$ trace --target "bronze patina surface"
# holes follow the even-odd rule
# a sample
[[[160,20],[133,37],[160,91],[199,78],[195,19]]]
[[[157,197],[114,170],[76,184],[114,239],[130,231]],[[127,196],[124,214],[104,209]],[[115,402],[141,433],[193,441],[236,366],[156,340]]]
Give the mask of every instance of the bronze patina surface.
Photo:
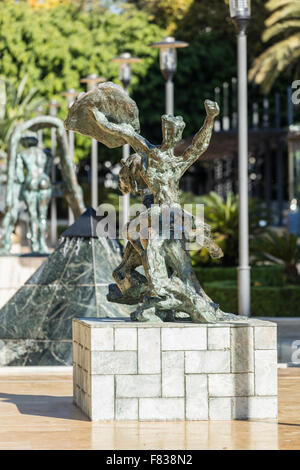
[[[85,210],[81,189],[78,184],[72,161],[69,153],[67,139],[62,120],[49,116],[40,116],[25,122],[16,127],[10,138],[9,143],[7,167],[5,210],[0,226],[0,254],[9,253],[11,248],[11,234],[18,222],[20,201],[24,201],[29,217],[31,251],[41,253],[48,253],[46,242],[47,222],[47,211],[52,195],[65,196],[76,218]],[[50,152],[38,146],[38,139],[35,132],[41,129],[52,127],[56,128],[58,147],[57,151],[60,161],[63,181],[61,185],[54,188],[51,182],[51,169],[53,162],[53,157]]]
[[[113,148],[119,147],[125,144],[127,140],[122,137],[121,133],[108,133],[107,130],[99,126],[94,114],[99,108],[108,120],[117,124],[129,124],[138,132],[140,128],[139,119],[139,113],[136,103],[126,95],[121,87],[110,82],[106,82],[86,93],[80,93],[77,97],[73,105],[69,111],[66,123],[66,127],[81,134],[94,138],[108,147]]]
[[[140,193],[144,204],[144,209],[139,217],[128,223],[126,227],[127,242],[122,262],[113,273],[115,283],[109,287],[108,301],[138,305],[132,315],[132,321],[173,321],[177,319],[188,318],[195,322],[215,322],[242,318],[231,314],[224,313],[204,292],[193,271],[189,253],[186,248],[186,226],[181,227],[181,237],[175,236],[177,216],[182,214],[179,197],[179,183],[182,176],[189,167],[199,159],[209,146],[213,128],[214,118],[220,113],[217,103],[205,100],[206,118],[203,126],[194,137],[190,146],[179,156],[174,155],[174,148],[181,140],[185,124],[181,116],[162,115],[162,144],[158,146],[152,144],[139,134],[137,106],[121,88],[111,83],[105,83],[79,97],[73,105],[65,122],[66,128],[88,135],[111,147],[128,143],[136,153],[122,162],[122,169],[120,173],[120,188],[123,193]],[[203,243],[213,257],[222,257],[222,252],[210,236],[210,228],[206,224],[197,222],[191,214],[186,214],[190,227],[189,231],[195,235],[201,231]],[[161,227],[165,210],[170,215],[170,235],[166,238]],[[143,266],[144,275],[137,270],[138,266]],[[158,227],[154,223],[154,219],[159,221]]]

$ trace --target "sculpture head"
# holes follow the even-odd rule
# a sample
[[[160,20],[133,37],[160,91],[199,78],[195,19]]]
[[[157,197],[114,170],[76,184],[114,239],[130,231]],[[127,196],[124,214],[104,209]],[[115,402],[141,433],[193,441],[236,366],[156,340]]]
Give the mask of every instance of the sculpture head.
[[[20,142],[23,147],[27,148],[38,145],[38,138],[36,133],[34,132],[28,131],[21,135]]]
[[[163,138],[162,147],[167,148],[173,148],[177,143],[181,141],[183,131],[185,127],[185,123],[181,116],[163,115],[162,118],[162,134]]]

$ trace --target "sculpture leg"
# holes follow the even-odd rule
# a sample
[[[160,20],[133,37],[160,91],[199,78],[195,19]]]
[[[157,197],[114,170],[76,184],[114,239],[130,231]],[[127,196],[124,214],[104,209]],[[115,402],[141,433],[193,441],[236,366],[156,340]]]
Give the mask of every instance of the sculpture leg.
[[[31,248],[33,252],[39,252],[39,247],[38,234],[39,230],[38,217],[37,207],[38,199],[38,192],[34,191],[24,190],[24,197],[28,212],[29,216],[29,222],[31,238]]]
[[[10,209],[12,210],[6,212],[3,218],[1,223],[0,234],[0,253],[2,254],[9,253],[11,249],[11,235],[14,228],[13,218],[12,213],[13,209]]]
[[[194,284],[189,278],[189,264],[188,255],[183,248],[181,240],[166,240],[158,237],[153,239],[149,239],[144,261],[145,272],[151,291],[151,297],[146,298],[144,303],[138,307],[137,311],[133,315],[134,319],[142,321],[153,320],[153,307],[158,315],[161,317],[161,311],[166,312],[174,311],[188,314],[194,322],[217,322],[216,311],[218,306],[212,302],[208,301],[206,296],[201,295],[195,288]]]
[[[109,292],[107,299],[114,302],[130,304],[134,305],[141,302],[148,288],[146,278],[135,269],[142,264],[141,257],[132,244],[128,242],[125,248],[123,258],[121,263],[113,272],[113,277],[116,283],[109,286]]]
[[[165,287],[168,282],[168,272],[164,257],[163,249],[162,249],[164,240],[157,238],[153,239],[149,239],[147,243],[147,247],[141,251],[141,256],[146,277],[148,282],[149,290],[149,295],[144,296],[144,302],[137,307],[136,311],[131,314],[132,320],[145,322],[150,321],[160,322],[163,321],[171,321],[174,319],[173,314],[173,308],[176,304],[178,306],[180,302],[176,301],[176,299],[171,300],[160,309],[159,305],[166,300],[167,294],[165,290]],[[136,248],[140,249],[140,244],[138,244]]]
[[[9,253],[11,249],[11,234],[13,230],[13,225],[11,221],[11,211],[6,211],[6,212],[1,222],[0,235],[0,253],[2,254]]]
[[[39,253],[48,253],[49,251],[46,243],[47,229],[47,216],[49,203],[51,198],[52,190],[50,189],[40,189],[39,192],[38,197],[39,225]]]
[[[18,220],[19,210],[19,205],[21,185],[15,184],[14,189],[14,202],[12,207],[6,210],[5,214],[1,222],[0,233],[0,253],[2,254],[9,253],[11,249],[11,235],[13,231]]]
[[[183,284],[185,289],[191,290],[192,294],[195,299],[199,309],[200,309],[200,315],[205,315],[211,321],[216,321],[216,313],[219,309],[217,304],[212,301],[202,288],[193,270],[189,254],[184,247],[185,240],[170,240],[165,245],[166,261],[168,265],[172,270],[174,274]],[[198,316],[197,312],[192,312],[194,317],[197,318]]]
[[[185,314],[190,316],[194,322],[213,322],[217,321],[216,312],[218,305],[212,302],[203,291],[193,271],[189,255],[184,248],[185,240],[170,239],[166,239],[162,237],[154,231],[147,229],[148,234],[147,238],[143,238],[140,231],[140,238],[131,240],[129,231],[127,231],[127,237],[140,256],[144,269],[149,288],[149,293],[145,292],[143,301],[132,315],[132,320],[143,321],[172,321],[176,316],[175,312],[179,315]],[[148,220],[148,227],[151,227],[151,220]]]

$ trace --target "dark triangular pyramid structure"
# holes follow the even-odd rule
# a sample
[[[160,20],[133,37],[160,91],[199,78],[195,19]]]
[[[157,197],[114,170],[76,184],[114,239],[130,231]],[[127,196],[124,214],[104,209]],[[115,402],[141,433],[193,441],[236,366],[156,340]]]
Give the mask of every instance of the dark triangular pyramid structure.
[[[127,306],[108,302],[106,298],[108,291],[108,286],[112,281],[112,271],[121,261],[120,245],[115,241],[107,238],[97,238],[96,231],[96,226],[99,219],[93,208],[89,208],[62,234],[62,238],[57,248],[0,311],[0,365],[30,365],[71,364],[72,317],[104,317],[113,318],[128,317],[130,312]]]
[[[66,229],[62,235],[63,238],[98,238],[97,233],[97,224],[103,217],[97,216],[96,211],[90,206],[71,226]]]

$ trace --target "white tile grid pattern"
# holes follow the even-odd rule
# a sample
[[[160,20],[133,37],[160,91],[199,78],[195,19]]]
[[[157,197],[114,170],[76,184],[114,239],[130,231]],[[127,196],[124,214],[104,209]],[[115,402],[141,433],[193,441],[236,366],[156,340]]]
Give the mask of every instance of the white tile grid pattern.
[[[169,324],[161,324],[161,327],[139,324],[123,325],[119,323],[108,323],[101,327],[94,327],[90,318],[88,322],[73,319],[73,378],[74,402],[93,420],[220,420],[257,418],[277,418],[277,376],[276,325],[264,322],[262,327],[257,320],[254,326],[228,325],[199,325],[174,327]]]

